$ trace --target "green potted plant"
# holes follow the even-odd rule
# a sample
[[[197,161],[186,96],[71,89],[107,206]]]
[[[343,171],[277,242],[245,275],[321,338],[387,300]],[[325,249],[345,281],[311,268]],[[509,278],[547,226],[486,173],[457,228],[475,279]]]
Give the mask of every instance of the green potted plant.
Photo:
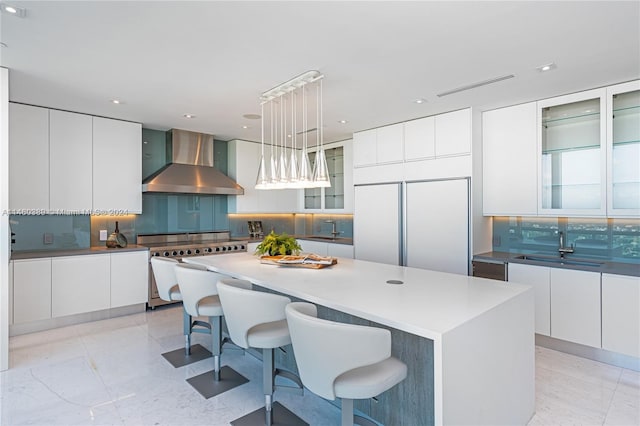
[[[277,234],[272,230],[257,247],[255,253],[262,255],[270,255],[270,256],[299,254],[301,252],[302,248],[294,237],[290,236],[285,233]]]

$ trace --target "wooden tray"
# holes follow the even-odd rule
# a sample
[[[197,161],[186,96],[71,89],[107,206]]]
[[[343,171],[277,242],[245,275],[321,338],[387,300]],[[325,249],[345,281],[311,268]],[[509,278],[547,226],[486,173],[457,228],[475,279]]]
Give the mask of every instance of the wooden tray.
[[[321,263],[280,263],[279,261],[284,258],[298,258],[302,259],[306,256],[265,256],[260,256],[260,261],[261,263],[274,265],[286,267],[291,267],[311,269],[320,269],[328,267],[337,264],[337,258],[331,258],[331,264]]]

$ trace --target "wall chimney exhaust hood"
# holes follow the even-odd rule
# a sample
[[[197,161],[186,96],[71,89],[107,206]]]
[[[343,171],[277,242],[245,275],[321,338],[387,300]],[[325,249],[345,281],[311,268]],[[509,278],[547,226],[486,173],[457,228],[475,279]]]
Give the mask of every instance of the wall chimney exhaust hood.
[[[228,195],[244,195],[244,189],[230,178],[215,168],[213,159],[214,151],[214,137],[211,135],[176,129],[168,131],[167,140],[167,157],[171,158],[171,162],[143,180],[142,185],[142,191],[148,193],[211,194]]]

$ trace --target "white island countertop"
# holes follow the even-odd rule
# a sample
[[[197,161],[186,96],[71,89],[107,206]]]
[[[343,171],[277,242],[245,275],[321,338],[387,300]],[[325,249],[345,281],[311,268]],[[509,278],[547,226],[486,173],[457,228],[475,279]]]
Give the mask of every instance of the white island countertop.
[[[260,286],[427,338],[437,340],[445,333],[527,291],[529,286],[481,278],[351,259],[340,258],[337,265],[321,269],[312,269],[262,264],[257,256],[245,253],[184,258],[184,262],[204,265],[210,269],[231,276],[248,280]],[[386,280],[400,280],[404,284],[389,284]]]
[[[526,424],[535,412],[535,393],[534,295],[530,286],[474,277],[344,258],[339,258],[337,264],[323,269],[308,269],[259,263],[259,258],[248,253],[186,257],[185,262],[203,265],[212,270],[234,277],[248,280],[259,286],[395,329],[433,343],[424,345],[398,335],[399,344],[396,355],[401,359],[412,350],[406,344],[433,348],[405,359],[413,379],[399,385],[397,405],[391,408],[411,424],[471,424],[475,425]],[[387,280],[401,280],[404,284],[388,284]],[[418,394],[433,400],[415,400]],[[419,372],[426,369],[432,371],[422,377]],[[408,399],[399,395],[415,395]]]

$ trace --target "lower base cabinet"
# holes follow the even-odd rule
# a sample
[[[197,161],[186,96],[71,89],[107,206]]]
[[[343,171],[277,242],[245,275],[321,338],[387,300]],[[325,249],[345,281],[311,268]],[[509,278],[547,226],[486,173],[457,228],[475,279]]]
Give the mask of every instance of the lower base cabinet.
[[[110,257],[103,255],[84,255],[82,256],[60,257],[52,258],[52,277],[51,286],[52,290],[51,309],[53,318],[82,313],[106,309],[110,308]]]
[[[635,357],[640,357],[640,277],[625,276],[602,273],[602,348],[611,351]]]
[[[148,262],[148,254],[145,250],[138,252],[116,253],[111,253],[110,276],[110,304],[111,308],[126,306],[139,303],[146,303],[148,300],[148,275],[149,271]]]
[[[308,253],[313,253],[322,256],[326,256],[350,258],[354,257],[353,245],[320,242],[305,240],[298,240],[303,252]]]
[[[601,318],[600,273],[594,272],[551,268],[551,337],[597,348],[601,348]]]
[[[50,258],[12,260],[12,286],[13,302],[11,311],[14,324],[19,324],[138,304],[148,302],[148,251],[134,251],[128,252],[56,257]]]
[[[17,260],[13,261],[13,322],[18,323],[47,319],[51,318],[51,275],[52,271],[51,262],[51,258],[33,259]]]
[[[550,283],[550,268],[512,263],[508,263],[508,281],[530,285],[534,288],[535,312],[535,333],[547,336],[551,336],[551,314]]]

